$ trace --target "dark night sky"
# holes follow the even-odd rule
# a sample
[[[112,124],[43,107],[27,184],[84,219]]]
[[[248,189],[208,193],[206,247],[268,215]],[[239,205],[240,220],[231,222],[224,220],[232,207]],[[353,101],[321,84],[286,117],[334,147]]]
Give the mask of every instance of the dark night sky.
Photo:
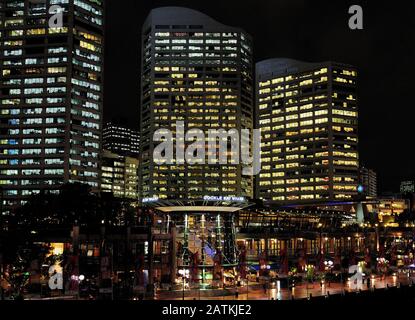
[[[354,65],[359,69],[360,155],[361,163],[376,170],[382,191],[398,191],[400,179],[415,178],[415,168],[412,152],[415,135],[413,114],[415,86],[415,1],[388,2],[369,0],[365,1],[279,0],[218,0],[202,1],[198,0],[176,1],[142,0],[107,0],[105,107],[104,114],[106,120],[121,118],[131,127],[138,127],[139,111],[140,47],[140,31],[145,18],[152,8],[163,6],[185,6],[201,11],[222,23],[243,28],[253,36],[256,61],[273,57],[286,57],[308,61],[332,60]],[[348,8],[354,4],[361,4],[364,12],[364,30],[353,31],[348,28]]]

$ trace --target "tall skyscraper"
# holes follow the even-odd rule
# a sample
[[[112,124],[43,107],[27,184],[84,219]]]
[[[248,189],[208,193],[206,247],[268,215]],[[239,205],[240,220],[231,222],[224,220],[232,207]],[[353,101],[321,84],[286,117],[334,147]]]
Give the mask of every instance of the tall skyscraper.
[[[90,185],[93,190],[99,190],[99,161],[101,126],[102,101],[103,31],[103,0],[0,0],[1,29],[0,56],[0,71],[1,75],[0,88],[0,185],[3,186],[5,203],[8,207],[20,203],[32,194],[36,194],[44,190],[56,191],[65,182],[78,182]],[[55,24],[50,24],[48,20],[58,12],[62,12],[62,26],[58,18]]]
[[[262,169],[257,181],[257,196],[269,203],[281,204],[310,203],[351,199],[357,192],[359,167],[357,126],[358,122],[356,91],[356,69],[350,66],[333,62],[309,63],[286,59],[269,59],[256,64],[257,96],[257,125],[261,129],[262,139],[261,151]]]
[[[359,183],[363,190],[362,190],[365,196],[376,198],[377,196],[377,175],[375,171],[371,169],[369,169],[365,167],[361,167],[359,170]]]
[[[125,126],[120,125],[110,122],[105,124],[103,131],[103,149],[107,150],[120,155],[135,157],[138,157],[139,153],[139,135],[138,131],[133,130]]]
[[[151,11],[142,29],[142,73],[140,155],[142,197],[157,197],[161,199],[202,199],[207,195],[211,195],[253,197],[253,178],[242,174],[242,165],[232,163],[227,165],[197,164],[193,165],[177,162],[173,164],[157,165],[153,158],[153,151],[158,142],[153,141],[153,133],[160,128],[169,129],[176,137],[176,121],[184,121],[184,131],[195,128],[205,131],[212,129],[253,129],[253,79],[252,38],[241,29],[224,25],[199,12],[187,8],[171,7],[163,7]]]

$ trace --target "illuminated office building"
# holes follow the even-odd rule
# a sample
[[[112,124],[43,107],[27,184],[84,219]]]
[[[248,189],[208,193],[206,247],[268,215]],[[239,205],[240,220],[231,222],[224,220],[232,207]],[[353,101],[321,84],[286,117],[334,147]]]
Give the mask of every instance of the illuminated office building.
[[[1,17],[0,68],[1,77],[0,88],[0,184],[3,188],[6,207],[19,204],[32,194],[36,194],[44,190],[56,191],[61,184],[69,182],[89,184],[93,190],[99,191],[99,161],[102,103],[103,27],[103,0],[0,0],[0,13]],[[49,25],[50,9],[52,5],[59,5],[63,11],[63,26]]]
[[[138,200],[138,159],[113,153],[105,149],[102,154],[101,163],[102,161],[101,172],[101,191],[106,192],[113,193],[114,196],[118,198],[124,198]]]
[[[356,194],[358,183],[358,171],[359,167],[357,126],[358,120],[356,93],[356,69],[350,66],[332,62],[309,63],[286,59],[269,59],[256,64],[257,100],[257,124],[261,131],[262,138],[261,153],[261,171],[257,180],[257,197],[269,203],[281,204],[310,203],[351,199]]]
[[[141,160],[142,198],[156,197],[160,199],[203,199],[205,195],[253,197],[253,177],[242,175],[242,165],[228,162],[228,165],[212,164],[182,164],[176,161],[172,164],[158,165],[154,162],[153,155],[154,148],[160,143],[152,141],[154,132],[161,128],[171,130],[176,137],[176,121],[184,121],[184,132],[195,127],[206,133],[209,129],[239,130],[253,127],[253,81],[252,38],[241,29],[220,24],[204,14],[187,8],[163,7],[151,11],[142,29],[142,77],[140,150]]]
[[[139,135],[138,131],[133,130],[124,126],[109,122],[104,125],[103,131],[103,139],[102,144],[104,149],[120,155],[124,155],[134,157],[138,157],[139,151]]]

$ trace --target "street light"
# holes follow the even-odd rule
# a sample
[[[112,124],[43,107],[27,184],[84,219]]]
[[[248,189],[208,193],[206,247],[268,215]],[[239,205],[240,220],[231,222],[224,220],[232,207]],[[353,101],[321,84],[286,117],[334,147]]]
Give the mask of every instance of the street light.
[[[324,263],[326,266],[332,266],[333,265],[333,261],[329,260],[325,260]]]
[[[331,269],[333,266],[333,261],[329,260],[325,260],[324,263],[325,267],[329,270],[331,270]]]
[[[187,278],[189,274],[189,270],[187,269],[181,269],[183,270],[179,270],[179,273],[182,277],[183,282],[182,289],[182,300],[186,299],[185,298],[185,294],[186,278]]]
[[[333,261],[331,260],[326,260],[324,261],[325,269],[329,271],[329,273],[331,273],[333,266]],[[329,285],[330,287],[330,281],[328,281]]]

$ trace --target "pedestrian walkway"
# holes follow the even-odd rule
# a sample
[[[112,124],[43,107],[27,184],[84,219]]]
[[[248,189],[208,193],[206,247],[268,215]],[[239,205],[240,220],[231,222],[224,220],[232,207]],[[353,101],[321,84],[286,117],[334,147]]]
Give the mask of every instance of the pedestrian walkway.
[[[256,283],[251,285],[247,288],[246,286],[238,288],[238,295],[217,295],[208,297],[200,294],[196,289],[193,294],[185,296],[184,300],[279,300],[306,299],[312,297],[318,297],[330,295],[337,295],[352,292],[365,291],[390,287],[398,287],[401,285],[407,285],[415,282],[415,278],[409,278],[403,275],[397,276],[389,276],[384,278],[378,277],[372,278],[369,288],[366,281],[356,285],[356,288],[352,288],[349,280],[346,284],[336,283],[326,283],[322,285],[318,282],[310,283],[305,283],[297,285],[292,289],[282,288],[278,288],[278,284],[273,288],[265,290]],[[173,299],[171,297],[163,297],[163,294],[157,294],[156,299],[165,300],[182,300],[183,296],[177,297]]]

